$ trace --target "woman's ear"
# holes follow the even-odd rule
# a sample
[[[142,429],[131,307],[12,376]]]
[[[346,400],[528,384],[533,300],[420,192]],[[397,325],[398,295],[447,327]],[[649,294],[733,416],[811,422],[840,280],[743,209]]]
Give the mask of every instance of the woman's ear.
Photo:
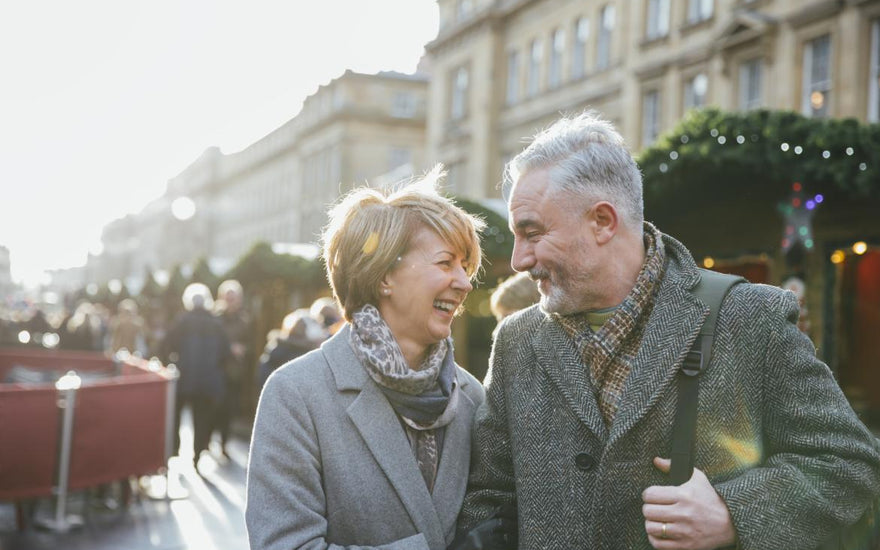
[[[392,286],[388,278],[387,273],[380,282],[379,287],[379,292],[380,296],[390,296],[392,290]]]
[[[606,201],[599,201],[592,206],[590,214],[593,218],[595,225],[596,240],[600,244],[604,244],[610,241],[617,232],[619,221],[619,217],[615,207],[610,203]]]

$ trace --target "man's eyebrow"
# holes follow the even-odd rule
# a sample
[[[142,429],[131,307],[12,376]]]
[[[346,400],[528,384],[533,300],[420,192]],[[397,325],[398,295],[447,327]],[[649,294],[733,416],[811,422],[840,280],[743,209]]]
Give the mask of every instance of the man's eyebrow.
[[[523,218],[512,225],[512,230],[522,230],[531,227],[539,225],[537,221],[533,219],[529,218]]]

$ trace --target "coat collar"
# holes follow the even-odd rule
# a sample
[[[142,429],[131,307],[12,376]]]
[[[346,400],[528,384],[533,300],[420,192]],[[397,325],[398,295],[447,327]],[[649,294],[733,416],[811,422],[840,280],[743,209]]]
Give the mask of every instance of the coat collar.
[[[644,331],[642,341],[622,393],[620,405],[612,423],[609,444],[614,442],[634,426],[657,401],[662,393],[675,384],[675,376],[680,368],[691,345],[697,337],[708,310],[689,290],[677,281],[668,279],[661,285],[655,304]]]
[[[708,312],[708,307],[697,299],[690,290],[699,282],[699,270],[683,244],[663,234],[668,263],[653,308],[646,325],[641,344],[623,391],[621,402],[609,431],[601,416],[586,366],[584,366],[574,345],[561,326],[546,316],[535,333],[532,343],[539,364],[584,424],[601,440],[611,444],[634,426],[656,402],[664,390],[674,382],[674,377],[696,337]]]
[[[470,382],[459,376],[459,397],[456,418],[446,427],[438,472],[433,494],[429,493],[420,472],[409,442],[397,416],[377,385],[370,378],[349,344],[348,324],[321,346],[339,392],[354,391],[359,393],[347,410],[348,415],[407,510],[417,530],[423,533],[431,547],[446,547],[446,535],[453,532],[459,508],[464,495],[467,479],[463,472],[467,472],[470,456],[470,425],[476,406],[464,390]]]
[[[708,307],[696,298],[691,289],[700,281],[699,271],[688,250],[678,241],[667,235],[663,235],[664,244],[667,254],[667,267],[650,316],[644,331],[641,344],[621,398],[621,405],[612,423],[609,445],[613,443],[634,426],[658,400],[662,393],[675,383],[675,375],[680,368],[708,313]]]

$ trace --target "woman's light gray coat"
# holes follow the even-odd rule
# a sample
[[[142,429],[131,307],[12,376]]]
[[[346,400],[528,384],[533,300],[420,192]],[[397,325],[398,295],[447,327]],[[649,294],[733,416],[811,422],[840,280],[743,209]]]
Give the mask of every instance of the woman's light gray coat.
[[[401,423],[377,385],[371,380],[349,345],[348,325],[322,347],[281,367],[270,377],[260,398],[251,445],[247,486],[246,524],[252,550],[318,548],[445,549],[455,535],[456,519],[465,493],[471,445],[471,429],[474,412],[485,396],[480,382],[459,367],[458,378],[460,392],[456,417],[446,428],[434,493],[428,491]]]

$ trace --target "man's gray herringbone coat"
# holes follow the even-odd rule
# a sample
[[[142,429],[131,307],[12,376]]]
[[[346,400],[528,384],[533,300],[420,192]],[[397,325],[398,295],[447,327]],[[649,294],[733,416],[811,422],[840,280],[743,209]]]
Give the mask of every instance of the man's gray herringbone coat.
[[[643,489],[668,482],[652,464],[653,456],[668,457],[676,402],[675,377],[709,309],[690,293],[700,275],[688,251],[674,239],[663,236],[669,262],[613,423],[606,430],[588,376],[573,344],[560,325],[533,307],[506,320],[498,333],[487,378],[487,397],[476,416],[473,459],[467,498],[459,520],[459,529],[470,529],[504,502],[518,500],[520,549],[650,549],[641,510]],[[792,294],[766,285],[736,284],[720,309],[712,359],[701,378],[695,466],[704,471],[729,508],[741,549],[804,550],[815,548],[836,528],[855,521],[880,489],[880,450],[877,442],[855,415],[826,365],[816,358],[812,342],[795,328],[799,310]]]

